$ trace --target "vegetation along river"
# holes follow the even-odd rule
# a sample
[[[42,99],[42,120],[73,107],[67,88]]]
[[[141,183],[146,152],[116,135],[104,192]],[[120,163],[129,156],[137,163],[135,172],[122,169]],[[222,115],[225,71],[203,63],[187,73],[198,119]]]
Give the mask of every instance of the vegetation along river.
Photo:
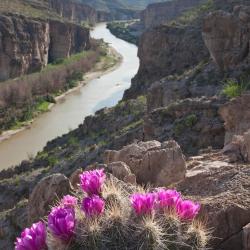
[[[71,129],[77,128],[79,124],[81,124],[86,116],[93,114],[98,110],[104,107],[110,107],[114,105],[122,98],[124,90],[130,87],[131,79],[136,73],[139,66],[139,61],[137,55],[137,47],[134,45],[119,39],[112,35],[106,27],[105,23],[97,25],[91,33],[91,36],[95,38],[103,38],[105,42],[109,43],[116,51],[120,53],[123,58],[122,63],[114,70],[103,75],[99,78],[93,79],[87,84],[65,96],[59,103],[52,108],[50,112],[45,113],[40,116],[31,124],[30,128],[14,135],[8,139],[0,143],[0,170],[5,169],[11,166],[19,164],[22,161],[42,150],[48,141],[53,139],[66,133]]]

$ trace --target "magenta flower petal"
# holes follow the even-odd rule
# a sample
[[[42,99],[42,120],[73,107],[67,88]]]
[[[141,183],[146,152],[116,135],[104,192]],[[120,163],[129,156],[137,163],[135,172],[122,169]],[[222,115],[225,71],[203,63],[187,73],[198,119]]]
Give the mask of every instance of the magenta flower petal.
[[[65,242],[69,242],[74,235],[75,223],[76,225],[75,218],[75,212],[73,208],[67,207],[54,207],[48,217],[48,227],[53,236],[60,239]]]
[[[134,210],[136,214],[140,216],[141,215],[151,214],[153,212],[156,198],[155,195],[156,194],[150,193],[144,194],[140,194],[136,193],[138,194],[133,194],[130,198],[131,203]]]
[[[21,237],[16,239],[15,246],[15,250],[42,250],[47,248],[46,243],[46,227],[44,223],[40,222],[33,224],[31,228],[27,228],[21,233]]]
[[[178,203],[176,208],[177,212],[177,213],[181,219],[187,220],[191,220],[194,219],[199,212],[200,210],[200,204],[194,202],[190,200],[182,200],[180,199]]]
[[[179,193],[175,190],[169,190],[161,189],[156,193],[157,197],[157,204],[158,208],[162,209],[167,208],[175,208],[178,202],[181,197],[180,193]]]
[[[100,196],[94,195],[90,197],[88,197],[83,199],[82,206],[82,210],[85,212],[86,216],[90,217],[97,216],[101,215],[104,211],[105,204],[104,200],[99,197]]]
[[[82,172],[84,173],[80,175],[80,185],[83,191],[84,191],[89,195],[98,195],[101,193],[102,187],[106,178],[106,176],[103,169],[99,170],[97,170]]]
[[[77,198],[70,195],[68,195],[64,196],[61,200],[61,203],[60,204],[64,207],[74,207],[76,206],[78,201]]]

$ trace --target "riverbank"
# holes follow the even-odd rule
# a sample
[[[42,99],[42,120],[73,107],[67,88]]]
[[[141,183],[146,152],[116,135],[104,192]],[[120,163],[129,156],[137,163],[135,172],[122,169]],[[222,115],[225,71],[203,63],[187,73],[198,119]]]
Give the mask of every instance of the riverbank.
[[[73,92],[77,91],[85,85],[87,84],[94,79],[98,78],[115,70],[121,65],[122,61],[122,55],[118,53],[115,49],[109,46],[107,48],[107,54],[106,56],[102,56],[100,61],[95,64],[94,68],[89,71],[90,72],[85,73],[83,81],[79,81],[78,85],[55,97],[54,98],[55,103],[50,103],[47,108],[45,112],[51,111],[51,110],[54,106],[58,104],[59,101],[63,99],[68,95]],[[44,112],[40,112],[34,119],[24,122],[20,128],[7,130],[2,132],[0,136],[0,143],[11,138],[13,136],[25,130],[30,128],[31,124],[41,115],[44,113]]]

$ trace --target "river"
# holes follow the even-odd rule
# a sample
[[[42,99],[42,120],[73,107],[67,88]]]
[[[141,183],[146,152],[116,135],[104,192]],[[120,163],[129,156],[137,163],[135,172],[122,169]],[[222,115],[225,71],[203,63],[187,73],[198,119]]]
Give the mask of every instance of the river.
[[[14,135],[7,140],[0,143],[0,170],[5,169],[11,166],[19,164],[23,160],[28,159],[28,156],[34,156],[43,149],[47,142],[66,133],[71,129],[77,128],[79,124],[83,123],[84,118],[89,115],[93,114],[100,108],[114,106],[122,97],[125,89],[129,88],[131,83],[131,79],[137,72],[139,65],[139,61],[137,55],[137,47],[113,36],[107,28],[105,23],[97,25],[91,33],[92,38],[103,38],[105,42],[109,43],[112,47],[122,55],[123,59],[121,64],[117,69],[89,82],[88,84],[69,94],[56,105],[50,111],[39,116],[32,124],[30,128]]]

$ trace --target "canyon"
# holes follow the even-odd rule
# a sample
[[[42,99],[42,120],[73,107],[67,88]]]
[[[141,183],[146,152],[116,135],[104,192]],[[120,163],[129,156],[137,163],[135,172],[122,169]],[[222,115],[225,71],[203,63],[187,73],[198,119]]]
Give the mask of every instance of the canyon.
[[[42,69],[50,63],[58,59],[62,59],[80,51],[89,49],[90,45],[90,38],[88,29],[75,24],[67,23],[55,20],[45,21],[38,20],[16,15],[1,15],[0,18],[1,39],[0,48],[1,57],[0,62],[0,80],[2,81],[38,71]]]
[[[116,177],[122,185],[134,188],[135,184],[170,187],[175,188],[189,199],[201,202],[201,213],[206,219],[207,228],[211,229],[211,239],[207,247],[216,250],[249,250],[250,196],[250,123],[249,92],[250,88],[249,41],[250,10],[249,1],[238,0],[206,1],[187,1],[185,6],[182,0],[176,1],[150,5],[142,14],[142,20],[147,28],[140,37],[138,45],[139,69],[130,86],[124,93],[123,98],[114,106],[105,107],[86,117],[77,128],[48,142],[45,148],[32,159],[26,160],[15,167],[9,168],[0,172],[0,226],[0,245],[10,250],[14,240],[23,228],[47,215],[50,207],[58,197],[62,197],[71,191],[75,192],[79,183],[79,175],[82,171],[103,168],[106,173]],[[65,44],[63,43],[51,54],[55,57],[65,52]],[[159,6],[167,6],[172,14],[159,12]],[[124,77],[125,67],[119,74]],[[38,194],[44,194],[41,199]]]

